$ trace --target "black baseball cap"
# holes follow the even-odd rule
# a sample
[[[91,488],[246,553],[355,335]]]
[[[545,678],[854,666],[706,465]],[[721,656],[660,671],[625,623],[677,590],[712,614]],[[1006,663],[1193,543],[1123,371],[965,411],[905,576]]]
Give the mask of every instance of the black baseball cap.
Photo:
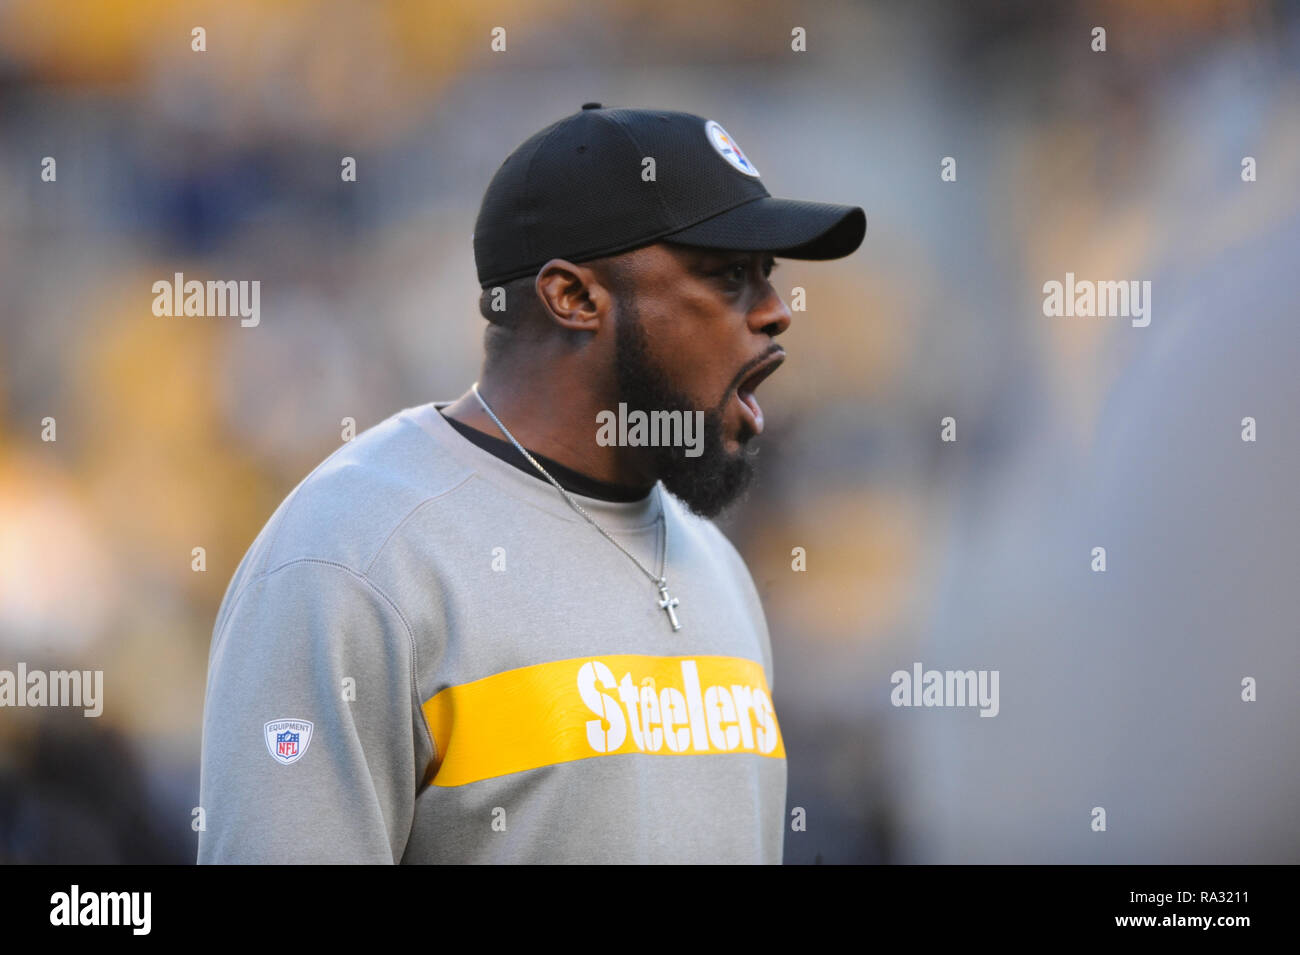
[[[484,195],[473,237],[475,261],[481,289],[536,273],[551,258],[562,257],[577,263],[639,248],[664,239],[688,245],[739,251],[767,251],[784,258],[822,260],[846,257],[862,243],[867,219],[861,207],[770,197],[752,161],[719,123],[685,112],[605,107],[589,102],[578,111],[534,134],[509,155],[494,175]]]

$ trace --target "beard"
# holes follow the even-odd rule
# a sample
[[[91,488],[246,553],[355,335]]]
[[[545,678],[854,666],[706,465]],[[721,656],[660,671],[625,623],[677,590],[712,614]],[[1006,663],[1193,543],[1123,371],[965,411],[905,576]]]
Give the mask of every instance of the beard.
[[[703,410],[703,437],[701,454],[688,458],[685,446],[653,446],[643,449],[652,462],[653,472],[668,490],[695,513],[706,518],[714,517],[740,498],[755,476],[752,454],[743,447],[754,435],[744,427],[740,436],[741,450],[733,455],[724,446],[724,410],[730,397],[729,393],[724,395],[717,406]],[[699,410],[686,394],[674,388],[664,368],[654,362],[650,354],[649,341],[631,297],[617,296],[619,314],[616,336],[615,368],[620,402],[625,402],[629,411],[680,411],[685,416]]]

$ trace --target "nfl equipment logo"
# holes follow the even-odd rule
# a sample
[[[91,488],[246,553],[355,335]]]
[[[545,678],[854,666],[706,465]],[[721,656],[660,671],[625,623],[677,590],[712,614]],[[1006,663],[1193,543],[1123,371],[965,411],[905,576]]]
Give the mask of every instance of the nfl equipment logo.
[[[275,760],[285,766],[295,762],[307,751],[312,734],[313,724],[309,721],[294,719],[281,719],[266,723],[264,727],[264,735],[269,752]]]

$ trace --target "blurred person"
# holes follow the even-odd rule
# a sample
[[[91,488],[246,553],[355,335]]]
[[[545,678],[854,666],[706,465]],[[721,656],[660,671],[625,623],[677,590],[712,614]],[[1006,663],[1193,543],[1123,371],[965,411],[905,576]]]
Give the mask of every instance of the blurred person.
[[[120,731],[99,725],[99,720],[84,721],[80,712],[51,712],[18,732],[0,768],[0,864],[82,865],[121,864],[177,864],[190,858],[186,837],[166,822],[179,809],[156,792],[129,739]]]
[[[899,801],[908,815],[904,857],[922,863],[1292,864],[1300,860],[1293,810],[1300,795],[1300,703],[1289,676],[1300,667],[1295,549],[1300,519],[1292,502],[1300,452],[1291,422],[1300,400],[1300,350],[1289,281],[1300,240],[1300,216],[1293,211],[1254,235],[1223,238],[1212,269],[1190,249],[1175,248],[1154,272],[1163,309],[1110,393],[1089,452],[1079,458],[1039,449],[982,509],[980,525],[959,544],[935,601],[936,619],[916,658],[1000,669],[1004,707],[996,719],[914,719],[897,709],[892,723],[902,765]],[[1098,572],[1096,547],[1105,547],[1106,569]]]
[[[792,318],[768,280],[776,256],[819,261],[847,256],[860,245],[867,225],[862,208],[771,198],[752,162],[719,124],[688,113],[606,108],[593,102],[526,140],[503,163],[486,190],[473,239],[483,314],[489,321],[481,379],[458,399],[405,409],[330,455],[280,506],[239,565],[216,619],[205,702],[200,797],[208,825],[199,835],[199,862],[780,862],[787,786],[784,747],[771,698],[771,647],[763,611],[748,568],[711,519],[740,497],[754,473],[750,443],[764,428],[755,390],[785,359],[777,340]]]

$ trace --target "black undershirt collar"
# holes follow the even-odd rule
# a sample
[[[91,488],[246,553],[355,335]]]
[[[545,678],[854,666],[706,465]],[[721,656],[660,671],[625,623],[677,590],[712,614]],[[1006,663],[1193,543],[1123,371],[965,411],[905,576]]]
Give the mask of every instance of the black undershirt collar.
[[[566,491],[584,496],[606,501],[627,503],[643,500],[653,487],[640,488],[597,480],[529,449],[529,453],[546,469]],[[464,437],[475,445],[541,481],[547,480],[518,450],[512,443],[492,436],[448,416],[438,409],[443,418]]]

